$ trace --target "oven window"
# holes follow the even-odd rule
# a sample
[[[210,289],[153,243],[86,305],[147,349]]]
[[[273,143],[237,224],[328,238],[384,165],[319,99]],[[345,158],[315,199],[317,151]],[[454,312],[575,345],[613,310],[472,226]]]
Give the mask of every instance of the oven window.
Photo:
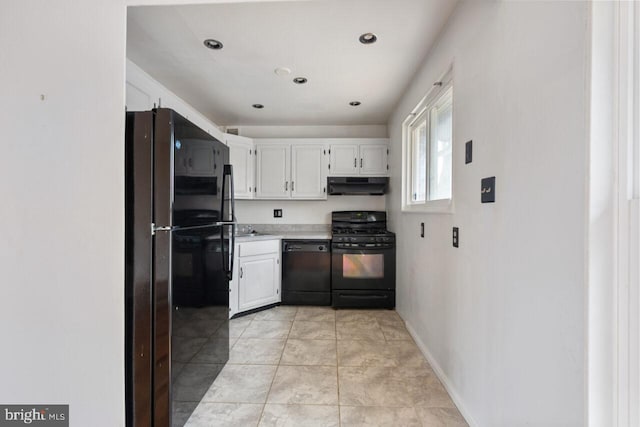
[[[343,254],[343,278],[384,278],[384,254]]]

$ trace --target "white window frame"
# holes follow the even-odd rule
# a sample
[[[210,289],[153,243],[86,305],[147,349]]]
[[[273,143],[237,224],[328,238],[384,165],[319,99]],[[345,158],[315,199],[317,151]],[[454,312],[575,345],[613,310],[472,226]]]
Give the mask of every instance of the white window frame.
[[[453,90],[452,69],[450,69],[438,80],[402,123],[402,138],[403,160],[402,171],[403,177],[402,212],[431,213],[443,213],[450,214],[454,212],[454,205],[455,147],[452,123],[451,186],[451,198],[437,200],[413,201],[412,195],[413,179],[413,151],[411,134],[413,130],[413,125],[419,121],[426,119],[427,125],[427,134],[430,135],[430,121],[428,115],[429,110],[438,103],[443,95],[448,91],[452,90],[452,110],[453,108]],[[425,179],[426,191],[428,200],[429,182],[429,159],[427,158],[427,170]],[[431,142],[427,141],[427,157],[429,156]],[[451,118],[454,123],[455,118]]]

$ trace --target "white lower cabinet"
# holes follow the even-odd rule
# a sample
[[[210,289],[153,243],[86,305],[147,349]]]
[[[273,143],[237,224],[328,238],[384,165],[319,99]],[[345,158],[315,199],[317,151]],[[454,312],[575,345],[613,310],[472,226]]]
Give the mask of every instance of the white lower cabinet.
[[[245,241],[236,243],[233,278],[230,284],[230,317],[238,313],[280,302],[281,298],[280,290],[281,284],[280,249],[280,238],[271,240]]]

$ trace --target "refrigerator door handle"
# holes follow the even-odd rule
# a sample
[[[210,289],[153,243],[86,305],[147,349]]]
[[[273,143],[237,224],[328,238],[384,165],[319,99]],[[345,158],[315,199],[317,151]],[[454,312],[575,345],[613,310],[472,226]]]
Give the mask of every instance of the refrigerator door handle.
[[[237,221],[235,213],[235,196],[234,183],[233,170],[232,165],[228,164],[223,167],[224,172],[223,183],[224,185],[224,177],[228,176],[229,178],[230,196],[229,194],[231,211],[230,214],[230,221],[235,223]],[[223,217],[223,221],[225,220]]]
[[[231,227],[231,244],[229,250],[229,268],[228,279],[232,281],[234,263],[235,253],[235,247],[236,225],[237,220],[235,213],[235,196],[234,183],[233,170],[232,165],[225,165],[224,170],[225,174],[228,171],[230,182],[230,189],[231,211],[231,215],[230,220],[234,223]]]
[[[152,237],[156,232],[161,231],[172,231],[174,228],[170,226],[156,226],[156,224],[155,223],[151,223],[151,233]]]
[[[229,251],[229,270],[227,274],[228,281],[233,279],[234,258],[235,256],[234,251],[235,253],[235,236],[236,232],[235,228],[236,226],[234,223],[231,227],[231,241]]]
[[[221,252],[223,267],[223,269],[228,279],[232,281],[234,260],[235,242],[235,229],[236,225],[235,208],[234,185],[233,181],[232,166],[230,165],[224,165],[223,170],[221,218],[223,219],[220,223],[224,230],[224,225],[230,225],[231,227],[229,251],[229,260],[225,259],[225,237],[223,231],[221,234]],[[225,194],[227,189],[226,180],[229,176],[229,187],[230,192],[229,196],[230,206],[230,221],[226,221],[224,214],[225,198]]]

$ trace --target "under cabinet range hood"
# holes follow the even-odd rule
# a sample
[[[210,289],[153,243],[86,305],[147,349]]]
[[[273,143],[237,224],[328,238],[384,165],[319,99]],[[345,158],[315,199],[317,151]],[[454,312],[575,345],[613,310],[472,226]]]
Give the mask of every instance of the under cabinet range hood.
[[[388,177],[328,177],[327,179],[328,195],[384,195],[387,191],[389,179]]]

